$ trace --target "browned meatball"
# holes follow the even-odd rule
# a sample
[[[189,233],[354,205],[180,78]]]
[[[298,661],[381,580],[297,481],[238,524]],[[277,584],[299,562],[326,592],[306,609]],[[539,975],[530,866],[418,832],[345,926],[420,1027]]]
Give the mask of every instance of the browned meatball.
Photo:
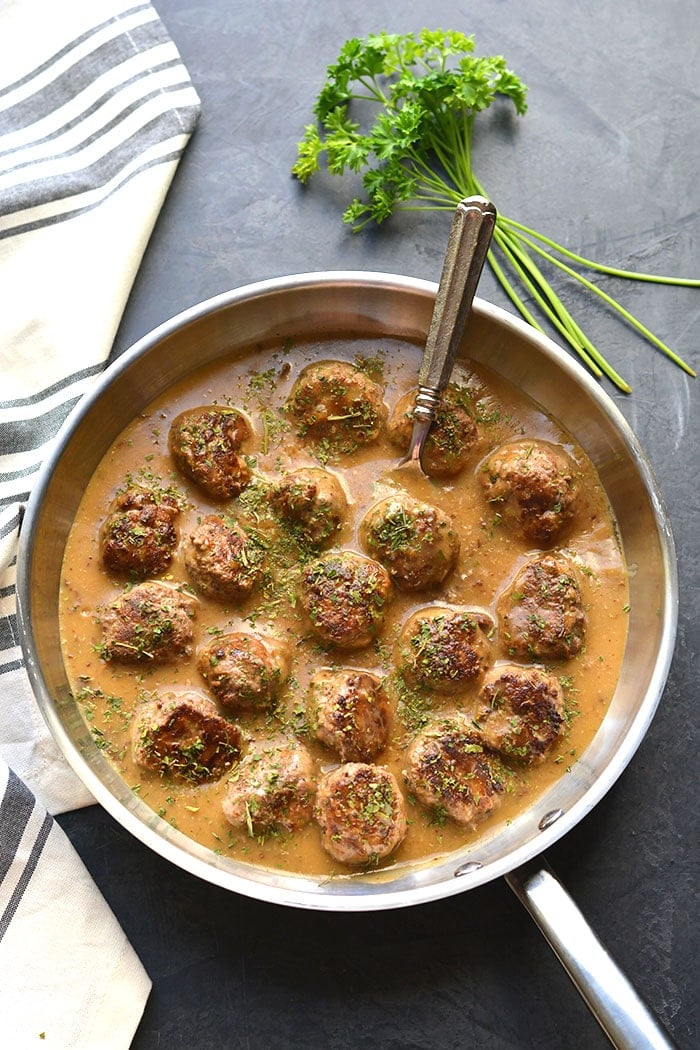
[[[501,802],[504,789],[504,772],[496,757],[486,749],[483,738],[466,720],[456,719],[443,722],[422,732],[411,745],[406,754],[405,780],[411,793],[424,805],[464,825],[471,825],[489,813]]]
[[[525,439],[507,443],[492,452],[484,464],[481,476],[483,490],[486,500],[492,504],[506,523],[516,528],[525,539],[542,546],[549,545],[571,521],[575,513],[578,494],[574,465],[563,449],[544,441]]]
[[[385,423],[387,412],[381,387],[351,363],[340,361],[326,361],[310,365],[303,369],[292,390],[286,405],[288,413],[296,419],[300,436],[305,436],[315,443],[322,443],[330,454],[348,454],[376,439]]]
[[[350,668],[333,669],[323,668],[315,673],[310,682],[306,705],[307,720],[313,736],[326,746],[336,751],[343,762],[356,761],[368,762],[382,751],[388,743],[390,723],[390,711],[388,699],[381,685],[381,680],[371,673]]]
[[[165,572],[170,564],[178,539],[175,523],[180,513],[179,502],[173,495],[133,486],[118,495],[113,502],[101,531],[100,540],[103,564],[110,570],[117,573],[130,573],[140,576],[155,575]]]
[[[347,512],[347,500],[341,484],[333,474],[320,468],[299,468],[286,474],[272,489],[270,500],[274,510],[302,544],[314,550],[319,550],[330,545],[341,528]]]
[[[196,615],[197,602],[194,598],[158,581],[145,581],[123,592],[105,607],[101,615],[103,637],[101,652],[104,659],[125,664],[150,662],[156,664],[172,662],[191,653],[193,634],[193,621]]]
[[[178,469],[184,475],[192,480],[211,498],[218,501],[234,498],[246,487],[251,478],[251,471],[242,452],[242,445],[251,435],[250,427],[244,416],[236,410],[223,407],[212,406],[192,409],[181,413],[172,423],[169,433],[169,448]]]
[[[235,827],[245,828],[252,838],[276,832],[291,833],[306,825],[311,820],[316,789],[311,758],[308,752],[300,745],[282,740],[273,741],[251,748],[229,779],[222,808],[227,821]]]
[[[542,762],[565,731],[565,710],[561,686],[556,678],[535,667],[508,665],[493,669],[487,674],[479,696],[479,703],[474,720],[481,729],[486,744],[499,752],[508,761],[520,766],[528,766]]]
[[[197,657],[197,667],[207,685],[216,698],[223,706],[236,710],[257,710],[269,708],[273,703],[288,674],[288,661],[286,652],[280,644],[273,640],[250,633],[237,632],[222,635],[199,650]]]
[[[188,538],[184,546],[185,565],[193,583],[202,594],[220,601],[240,602],[248,597],[259,580],[262,572],[262,551],[234,521],[228,524],[218,516],[211,515],[204,518]]]
[[[403,797],[399,785],[391,772],[383,767],[362,763],[347,763],[332,770],[319,780],[315,812],[315,818],[321,830],[323,848],[335,859],[346,864],[371,863],[388,856],[405,838],[407,827]]]
[[[454,476],[462,470],[471,457],[473,448],[478,440],[478,430],[472,415],[471,401],[468,392],[457,384],[450,384],[444,392],[434,421],[422,451],[421,464],[426,474],[436,477]],[[413,413],[416,390],[412,390],[400,398],[389,418],[387,428],[391,441],[404,452],[408,449],[413,428]]]
[[[360,539],[367,553],[383,564],[398,587],[406,591],[418,591],[442,583],[455,565],[460,551],[460,541],[450,518],[440,509],[414,499],[404,493],[398,493],[383,500],[370,509],[360,523]]]
[[[359,649],[369,644],[379,633],[383,625],[386,606],[391,593],[391,581],[385,569],[376,562],[350,551],[338,551],[326,553],[303,568],[300,584],[300,603],[310,622],[313,632],[324,645],[348,650]]]
[[[240,728],[219,715],[213,702],[195,693],[188,692],[183,694],[166,693],[144,703],[138,711],[133,726],[133,751],[136,764],[160,774],[195,782],[205,781],[219,777],[232,767],[241,755],[242,733]]]
[[[479,679],[491,661],[489,634],[492,624],[484,612],[465,609],[455,609],[445,606],[428,606],[415,612],[408,617],[400,633],[398,659],[399,667],[408,678],[433,692],[449,695],[456,694]]]
[[[570,564],[561,556],[543,555],[526,563],[519,571],[509,588],[499,599],[498,610],[501,635],[508,654],[526,658],[566,660],[576,655],[584,643],[586,627],[586,619],[579,586]]]

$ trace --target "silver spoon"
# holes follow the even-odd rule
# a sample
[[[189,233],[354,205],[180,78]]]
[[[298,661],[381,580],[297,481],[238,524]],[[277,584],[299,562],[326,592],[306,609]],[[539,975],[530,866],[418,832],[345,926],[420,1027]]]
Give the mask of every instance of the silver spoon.
[[[421,457],[423,447],[438,409],[442,393],[449,381],[470,309],[491,241],[497,213],[493,204],[484,198],[476,196],[463,199],[457,206],[450,231],[439,285],[418,379],[419,384],[413,411],[413,428],[408,450],[398,465],[414,463],[422,470]]]

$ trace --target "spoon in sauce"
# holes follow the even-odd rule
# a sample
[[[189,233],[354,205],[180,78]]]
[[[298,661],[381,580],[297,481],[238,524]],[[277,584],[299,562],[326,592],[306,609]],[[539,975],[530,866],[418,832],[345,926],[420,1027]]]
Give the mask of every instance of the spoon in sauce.
[[[491,241],[497,214],[494,205],[483,197],[475,196],[462,200],[457,206],[451,226],[439,285],[418,379],[418,387],[413,412],[413,428],[408,450],[397,466],[414,463],[424,473],[421,461],[422,450],[439,407],[442,393],[449,381],[477,286]]]

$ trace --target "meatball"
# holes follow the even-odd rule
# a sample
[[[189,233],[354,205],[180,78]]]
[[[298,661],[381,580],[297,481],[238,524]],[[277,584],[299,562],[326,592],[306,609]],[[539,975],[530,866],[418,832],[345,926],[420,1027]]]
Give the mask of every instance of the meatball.
[[[263,710],[271,707],[288,675],[288,661],[286,651],[278,642],[250,633],[237,632],[223,635],[201,648],[197,655],[197,667],[208,687],[216,698],[224,707],[236,710]]]
[[[335,859],[346,864],[358,864],[378,861],[393,852],[406,836],[407,826],[403,797],[395,776],[386,768],[364,763],[348,763],[337,767],[322,777],[318,785],[315,818],[320,828],[323,848]]]
[[[471,825],[489,813],[501,802],[504,789],[504,772],[497,758],[488,751],[480,734],[464,719],[443,722],[422,732],[411,744],[406,754],[406,766],[403,774],[410,791],[421,803],[460,824]]]
[[[563,449],[544,441],[524,439],[507,443],[492,452],[484,464],[481,479],[485,499],[493,504],[506,523],[518,530],[525,539],[542,546],[548,546],[571,521],[575,513],[578,494],[574,465]]]
[[[399,666],[406,677],[433,692],[450,695],[458,693],[478,679],[491,661],[489,634],[492,624],[484,612],[465,609],[456,610],[445,606],[430,606],[418,610],[408,617],[399,636]]]
[[[213,500],[222,501],[237,497],[251,480],[251,472],[241,449],[242,444],[250,437],[251,429],[244,416],[238,410],[222,407],[201,407],[182,412],[172,423],[169,433],[169,448],[178,470],[193,481]]]
[[[382,687],[380,679],[371,673],[350,668],[333,669],[323,668],[315,673],[310,681],[306,707],[307,721],[313,736],[326,746],[337,752],[343,762],[365,762],[371,760],[385,748],[389,740],[390,717],[389,701]]]
[[[220,601],[241,601],[249,596],[261,576],[263,555],[259,546],[252,542],[243,529],[234,522],[228,524],[219,516],[211,515],[205,517],[189,536],[184,547],[185,566],[194,584],[202,594]]]
[[[562,689],[557,679],[537,668],[509,665],[496,668],[487,674],[479,696],[480,705],[476,712],[474,721],[480,728],[487,745],[500,753],[508,761],[521,766],[530,766],[542,762],[565,730],[565,713]]]
[[[169,663],[190,655],[193,637],[193,623],[196,613],[196,599],[159,581],[145,581],[123,592],[105,607],[101,615],[103,637],[101,652],[104,659],[125,664],[148,662],[155,664]]]
[[[403,492],[385,499],[370,509],[360,524],[360,539],[368,554],[383,564],[398,587],[406,591],[417,591],[441,584],[454,567],[459,554],[460,543],[450,518],[440,509],[414,499]]]
[[[312,760],[307,750],[298,744],[281,740],[273,740],[248,752],[229,779],[222,807],[225,818],[235,827],[246,828],[251,838],[277,832],[291,833],[306,825],[312,819],[315,789]]]
[[[526,658],[565,660],[575,656],[581,649],[585,639],[586,619],[579,586],[571,567],[561,556],[543,555],[528,562],[520,569],[509,588],[499,599],[498,610],[500,629],[508,654]]]
[[[305,566],[302,572],[300,584],[300,604],[310,622],[313,632],[324,645],[347,650],[359,649],[369,644],[382,628],[387,603],[391,593],[391,581],[385,569],[378,563],[351,551],[327,552]]]
[[[468,392],[457,384],[450,384],[443,393],[435,418],[422,451],[421,462],[423,469],[430,477],[449,477],[458,474],[468,462],[478,438],[478,430],[472,415],[471,401]],[[413,413],[416,389],[401,396],[388,420],[387,429],[391,442],[403,451],[408,449],[413,428]]]
[[[243,738],[241,729],[219,715],[213,702],[195,693],[189,692],[180,694],[167,693],[146,702],[138,711],[133,727],[133,753],[136,764],[160,774],[194,782],[206,781],[219,777],[232,767],[240,756]]]
[[[376,439],[385,423],[387,412],[381,387],[351,363],[340,361],[327,361],[310,365],[303,369],[292,390],[286,405],[287,412],[297,421],[300,436],[305,436],[315,443],[323,442],[330,454],[348,454]]]
[[[303,545],[315,550],[319,550],[330,545],[342,526],[347,512],[347,499],[339,480],[331,473],[320,468],[303,468],[287,473],[273,488],[270,501],[274,510],[289,529]]]
[[[107,569],[117,573],[131,573],[138,576],[159,575],[167,570],[178,542],[178,538],[175,523],[180,513],[180,504],[173,495],[132,486],[116,496],[101,531],[100,542],[103,562]]]

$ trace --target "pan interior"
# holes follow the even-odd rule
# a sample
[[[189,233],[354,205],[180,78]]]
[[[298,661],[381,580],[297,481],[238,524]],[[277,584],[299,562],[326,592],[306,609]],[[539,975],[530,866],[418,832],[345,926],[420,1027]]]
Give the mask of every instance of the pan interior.
[[[218,856],[173,829],[133,793],[98,750],[71,695],[60,649],[57,614],[61,564],[66,540],[86,484],[108,447],[134,415],[171,384],[203,365],[275,340],[337,336],[396,337],[422,343],[428,330],[436,286],[410,278],[352,272],[304,275],[264,282],[223,295],[188,311],[157,329],[119,359],[71,416],[30,500],[21,535],[18,577],[20,625],[27,668],[43,715],[68,760],[101,804],[133,834],[178,865],[207,880],[253,897],[302,907],[350,910],[396,907],[445,896],[500,875],[545,849],[588,812],[622,772],[641,740],[658,703],[668,671],[675,636],[677,592],[673,543],[665,509],[643,452],[613,403],[568,355],[527,326],[486,302],[476,299],[460,353],[485,364],[516,385],[561,422],[594,462],[615,514],[630,573],[630,604],[628,641],[619,682],[598,734],[573,769],[509,826],[482,836],[476,845],[433,860],[325,882],[268,870]]]

